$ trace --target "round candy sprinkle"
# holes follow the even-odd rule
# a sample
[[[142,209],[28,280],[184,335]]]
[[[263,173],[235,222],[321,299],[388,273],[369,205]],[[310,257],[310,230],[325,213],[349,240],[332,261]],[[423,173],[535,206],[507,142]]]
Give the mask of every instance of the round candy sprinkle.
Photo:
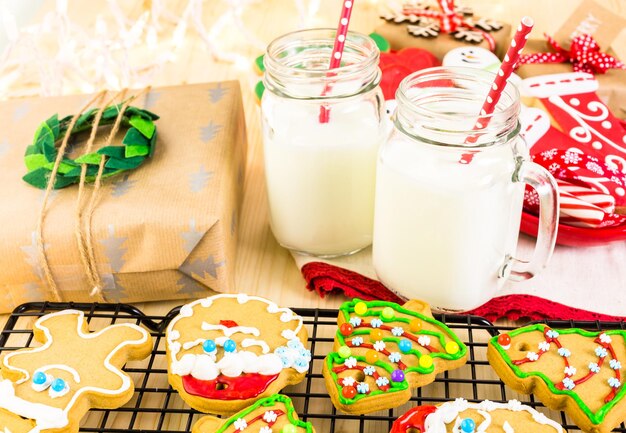
[[[475,430],[475,423],[473,419],[469,418],[466,418],[461,421],[460,426],[462,432],[465,433],[473,433]]]
[[[341,358],[345,359],[351,356],[351,351],[350,347],[344,345],[339,348],[338,353]]]
[[[420,331],[422,328],[422,321],[419,319],[412,319],[409,324],[410,330],[410,331],[415,333]]]
[[[453,355],[459,352],[460,348],[458,344],[457,343],[453,341],[450,341],[446,343],[445,348],[446,352]]]
[[[232,339],[228,339],[226,340],[225,340],[223,345],[225,353],[226,352],[234,352],[236,349],[236,344]]]
[[[56,392],[61,392],[66,388],[66,384],[64,380],[59,378],[58,378],[54,380],[51,385],[51,389]]]
[[[419,359],[419,366],[423,368],[430,368],[433,364],[433,360],[431,356],[427,354],[423,354]]]
[[[204,341],[203,345],[203,349],[206,353],[210,353],[216,350],[216,343],[212,340],[208,339]]]
[[[342,393],[343,397],[350,399],[354,398],[356,396],[357,392],[356,388],[353,386],[347,386],[342,388]]]
[[[497,340],[500,345],[504,348],[507,349],[509,348],[511,343],[511,339],[509,335],[507,334],[500,334]]]
[[[340,333],[345,336],[349,336],[353,331],[353,326],[349,323],[345,322],[347,323],[342,323],[340,327]]]
[[[411,349],[412,351],[412,344],[410,340],[406,339],[401,339],[398,344],[398,346],[401,352],[406,353],[408,353]]]
[[[357,302],[354,308],[354,312],[358,315],[362,316],[363,315],[367,312],[368,308],[366,303],[361,301],[359,302]]]
[[[34,373],[33,378],[33,383],[37,385],[42,385],[46,383],[47,379],[47,378],[46,374],[40,371],[38,371]]]
[[[282,429],[281,433],[297,433],[297,429],[295,425],[291,424],[286,424]]]
[[[366,352],[365,356],[367,364],[373,364],[378,361],[379,357],[379,355],[377,351],[372,349],[370,349]]]
[[[382,309],[381,315],[383,318],[388,320],[393,319],[393,318],[395,315],[394,309],[390,307],[386,307]]]
[[[394,370],[391,375],[391,380],[394,382],[400,382],[404,381],[405,377],[404,373],[402,370],[396,369],[398,370]]]
[[[373,329],[370,333],[370,337],[371,341],[375,341],[374,342],[382,340],[383,336],[383,331],[379,329]]]

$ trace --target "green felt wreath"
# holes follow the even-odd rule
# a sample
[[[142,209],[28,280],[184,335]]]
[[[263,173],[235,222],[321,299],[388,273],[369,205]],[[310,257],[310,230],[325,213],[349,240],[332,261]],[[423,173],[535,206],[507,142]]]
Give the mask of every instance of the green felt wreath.
[[[87,164],[86,181],[93,182],[97,175],[101,158],[105,157],[104,169],[102,174],[103,178],[138,167],[154,152],[157,134],[155,122],[159,117],[149,111],[128,105],[124,111],[120,126],[129,128],[123,138],[121,146],[107,146],[73,160],[64,156],[59,166],[53,189],[60,189],[80,181],[81,165]],[[22,179],[29,184],[41,189],[46,188],[58,154],[57,144],[66,134],[73,115],[61,119],[55,114],[39,126],[35,134],[33,144],[27,147],[24,159],[28,172]],[[71,132],[73,134],[92,129],[98,109],[94,108],[79,116]],[[124,102],[104,109],[98,126],[113,124],[124,104]]]

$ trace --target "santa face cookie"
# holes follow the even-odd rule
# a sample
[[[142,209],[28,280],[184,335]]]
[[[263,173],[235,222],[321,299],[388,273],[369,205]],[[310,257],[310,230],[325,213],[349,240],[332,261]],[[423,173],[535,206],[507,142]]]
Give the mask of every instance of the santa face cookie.
[[[270,397],[264,398],[227,419],[210,416],[203,417],[193,426],[192,433],[238,433],[242,432],[259,433],[316,433],[311,424],[307,422],[300,421],[289,397],[277,394]]]
[[[199,411],[220,414],[229,414],[239,411],[259,399],[276,393],[289,384],[296,384],[302,380],[309,368],[311,353],[305,347],[308,336],[301,318],[288,308],[280,308],[271,301],[254,296],[222,294],[193,302],[182,307],[179,315],[173,319],[167,329],[168,378],[171,385],[191,407]]]
[[[626,331],[620,330],[602,332],[589,332],[578,328],[554,330],[541,323],[517,329],[493,338],[489,343],[487,354],[489,362],[504,382],[513,389],[526,394],[533,393],[543,404],[552,409],[565,411],[582,430],[589,432],[608,433],[626,418],[626,388],[623,383],[626,372]]]
[[[411,409],[395,421],[390,433],[407,433],[419,431],[419,433],[442,433],[450,431],[454,433],[562,433],[563,429],[560,425],[528,406],[522,404],[518,401],[512,400],[507,403],[497,403],[485,400],[479,403],[470,403],[463,399],[459,399],[436,406],[418,406]]]
[[[135,387],[128,375],[120,369],[129,360],[143,359],[151,353],[152,339],[147,331],[133,324],[118,324],[109,326],[97,332],[90,333],[82,311],[66,310],[41,317],[34,325],[34,339],[44,345],[34,348],[27,348],[9,353],[3,357],[1,364],[2,379],[0,383],[0,431],[15,433],[38,432],[78,432],[80,418],[91,408],[113,409],[123,405],[131,399]]]
[[[410,399],[412,389],[431,383],[438,373],[460,367],[467,361],[467,348],[450,329],[432,317],[428,305],[419,301],[410,301],[402,306],[391,302],[377,301],[366,302],[357,299],[342,304],[338,318],[339,327],[335,337],[334,351],[325,358],[323,372],[327,388],[334,405],[344,413],[361,414],[400,406]]]

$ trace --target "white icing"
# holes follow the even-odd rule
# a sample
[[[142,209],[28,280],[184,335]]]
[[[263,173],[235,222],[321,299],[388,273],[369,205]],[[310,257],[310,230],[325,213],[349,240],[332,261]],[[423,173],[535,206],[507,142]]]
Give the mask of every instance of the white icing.
[[[239,326],[231,327],[227,327],[224,325],[219,325],[211,324],[203,322],[201,326],[202,330],[207,331],[222,331],[227,338],[237,333],[247,334],[248,335],[259,336],[260,332],[257,328],[253,327]]]
[[[66,384],[62,391],[54,391],[51,386],[48,390],[49,396],[53,399],[61,397],[65,395],[70,391],[70,387]]]
[[[278,307],[275,303],[263,298],[244,294],[221,294],[191,302],[181,307],[180,314],[171,321],[167,329],[167,346],[170,352],[172,373],[183,376],[192,372],[195,361],[195,355],[186,354],[178,361],[177,356],[182,349],[189,350],[175,340],[180,339],[180,332],[174,328],[180,319],[193,316],[193,307],[197,305],[207,308],[212,306],[215,300],[222,298],[235,299],[241,304],[251,301],[258,301],[267,304],[267,311],[271,314],[281,313],[279,319],[285,323],[294,321],[298,323],[295,329],[286,329],[281,332],[281,336],[288,340],[295,340],[303,327],[303,320],[290,309]],[[282,368],[277,370],[277,365],[282,363],[276,355],[267,353],[270,349],[266,342],[260,340],[244,339],[241,344],[243,348],[257,345],[261,347],[264,354],[257,359],[272,355],[272,358],[264,358],[266,363],[255,368],[259,371],[273,372],[260,374],[278,374]],[[237,333],[259,336],[260,332],[257,328],[241,326],[229,328],[223,325],[214,325],[203,322],[201,326],[203,330],[221,330],[227,337]],[[302,362],[293,367],[299,372],[308,371],[308,363],[305,369]],[[224,338],[220,337],[214,341],[218,344],[223,345]],[[200,340],[193,341],[188,344],[196,343]],[[247,341],[250,346],[243,345]],[[227,370],[231,373],[235,370]]]
[[[236,377],[240,376],[243,372],[244,364],[244,359],[236,353],[226,353],[223,358],[218,361],[216,365],[222,375],[229,377]]]
[[[514,433],[514,430],[508,422],[509,421],[504,421],[502,428],[503,426],[504,433]]]
[[[580,72],[565,73],[535,76],[524,79],[519,87],[522,96],[528,96],[540,98],[547,98],[553,96],[564,96],[568,95],[595,92],[598,88],[598,83],[592,74]]]
[[[194,360],[194,364],[192,369],[190,373],[194,378],[201,380],[214,380],[219,374],[219,369],[212,358],[208,355],[197,355]]]
[[[46,381],[42,384],[35,384],[33,381],[31,384],[32,388],[36,391],[39,392],[45,391],[51,384],[54,379],[52,375],[48,374],[46,374]]]
[[[205,339],[196,339],[198,340],[186,342],[182,344],[182,347],[184,350],[188,350],[196,346],[201,345],[207,340]]]
[[[487,413],[499,409],[510,410],[514,412],[525,411],[530,414],[535,422],[552,427],[557,433],[563,433],[562,427],[557,423],[530,407],[520,404],[517,400],[512,400],[507,403],[498,403],[485,400],[480,403],[470,403],[463,399],[458,399],[445,403],[439,406],[435,412],[428,415],[425,421],[425,425],[427,433],[445,433],[447,424],[455,421],[453,432],[459,432],[460,422],[459,418],[461,413],[469,409],[477,410],[486,420],[477,427],[477,432],[484,432],[491,421],[491,416]],[[508,429],[504,427],[505,432],[509,433],[513,433],[512,427],[508,424]]]
[[[141,333],[142,337],[137,340],[127,340],[122,342],[111,351],[104,360],[104,367],[121,379],[122,383],[119,388],[113,390],[94,386],[87,386],[77,389],[67,406],[63,409],[51,407],[43,404],[26,401],[16,396],[13,383],[8,380],[0,381],[0,407],[25,418],[31,419],[36,422],[36,426],[31,432],[35,432],[46,429],[62,428],[68,426],[68,414],[81,395],[85,393],[93,393],[109,395],[116,395],[124,392],[132,386],[130,378],[123,372],[111,364],[111,359],[117,354],[119,350],[129,345],[136,345],[146,343],[150,337],[148,332],[139,326],[132,324],[119,324],[111,325],[97,332],[86,333],[81,330],[84,322],[84,312],[75,310],[65,310],[56,313],[52,313],[42,317],[35,322],[34,327],[44,332],[46,343],[39,347],[10,353],[3,358],[3,367],[9,370],[18,371],[22,373],[24,377],[17,384],[23,383],[29,379],[30,375],[28,371],[10,365],[9,360],[18,353],[35,353],[47,350],[53,344],[53,339],[49,329],[43,323],[53,317],[64,315],[78,315],[76,332],[81,338],[88,339],[96,338],[106,331],[116,328],[131,328]]]
[[[265,341],[261,340],[257,340],[249,338],[245,338],[241,343],[241,347],[246,348],[254,346],[258,346],[262,348],[262,353],[267,354],[265,353],[269,353],[270,349],[268,344]]]
[[[65,365],[57,364],[51,364],[53,365],[48,365],[38,368],[37,371],[46,372],[52,369],[60,370],[65,371],[71,374],[74,380],[77,384],[80,383],[80,376],[78,372],[73,368]]]
[[[275,354],[266,354],[259,356],[253,352],[245,351],[231,353],[226,353],[223,358],[216,362],[215,357],[210,355],[204,354],[197,355],[191,354],[185,354],[182,358],[171,365],[171,372],[181,376],[190,375],[199,380],[212,380],[221,374],[228,377],[237,377],[244,373],[256,373],[264,375],[272,375],[280,373],[283,367],[280,357]]]

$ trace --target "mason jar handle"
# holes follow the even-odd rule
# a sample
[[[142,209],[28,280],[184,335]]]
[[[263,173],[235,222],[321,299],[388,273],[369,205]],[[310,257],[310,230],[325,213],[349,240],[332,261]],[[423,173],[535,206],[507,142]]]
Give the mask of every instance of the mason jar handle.
[[[510,260],[511,269],[509,278],[513,281],[523,281],[532,278],[545,268],[554,250],[558,228],[559,210],[559,199],[556,181],[546,169],[537,164],[520,158],[517,169],[513,176],[513,181],[525,183],[533,187],[539,197],[540,210],[539,217],[539,223],[535,249],[531,258],[528,262],[514,258]]]

